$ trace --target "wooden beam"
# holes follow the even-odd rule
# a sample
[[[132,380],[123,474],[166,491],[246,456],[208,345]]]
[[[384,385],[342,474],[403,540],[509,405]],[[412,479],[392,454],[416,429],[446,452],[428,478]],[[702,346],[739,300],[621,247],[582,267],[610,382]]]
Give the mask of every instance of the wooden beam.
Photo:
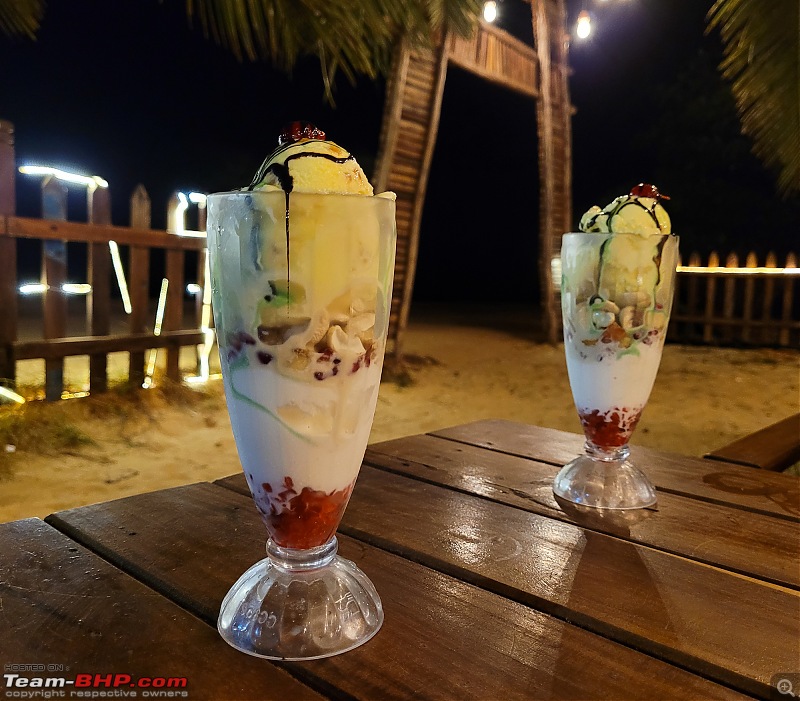
[[[66,281],[67,263],[66,241],[60,238],[52,237],[42,241],[42,250],[41,281],[46,288],[42,296],[44,319],[44,339],[62,338],[66,333],[67,305],[66,295],[62,287]],[[42,182],[42,210],[43,218],[50,221],[45,223],[57,226],[57,222],[65,222],[67,214],[67,188],[53,176],[47,176]],[[45,359],[45,400],[50,401],[60,400],[63,389],[63,360],[59,358]]]
[[[57,221],[48,221],[40,219],[8,216],[6,230],[0,233],[0,237],[10,236],[48,240],[91,242],[103,242],[114,241],[123,245],[133,245],[180,250],[202,250],[207,244],[205,237],[178,236],[161,230],[152,230],[104,225],[96,225],[77,222]]]
[[[130,351],[145,351],[152,348],[175,347],[194,345],[204,342],[204,334],[199,330],[164,331],[158,336],[148,333],[105,336],[92,336],[19,342],[14,342],[14,356],[16,360],[35,359],[55,360],[70,356]]]
[[[129,283],[132,309],[129,322],[129,331],[133,334],[144,333],[146,325],[149,297],[149,272],[150,250],[147,246],[131,245],[129,255]],[[151,222],[151,205],[149,197],[143,185],[139,184],[131,197],[131,227],[149,230]],[[144,381],[146,373],[146,363],[144,350],[139,351],[131,351],[129,355],[129,381],[133,386],[140,387]]]
[[[110,329],[111,307],[111,289],[110,285],[111,267],[111,256],[108,243],[95,242],[88,244],[88,281],[91,286],[91,291],[87,299],[87,318],[89,333],[93,336],[109,335]],[[99,188],[89,192],[89,222],[96,225],[107,225],[111,223],[111,208],[109,188]],[[106,391],[108,382],[107,373],[108,365],[106,353],[99,353],[89,356],[90,371],[90,392],[101,393]]]
[[[0,238],[0,311],[0,380],[12,385],[15,381],[15,364],[12,351],[12,345],[17,337],[17,319],[18,315],[17,292],[17,246],[15,238]],[[5,218],[15,214],[15,173],[14,127],[11,122],[0,120],[0,215],[3,230],[6,225]]]
[[[397,359],[402,358],[402,347],[403,335],[408,323],[417,262],[421,221],[430,167],[437,137],[448,62],[444,39],[438,47],[437,64],[431,98],[431,103],[427,126],[425,145],[415,192],[408,246],[408,256],[405,281],[394,350],[394,354]]]

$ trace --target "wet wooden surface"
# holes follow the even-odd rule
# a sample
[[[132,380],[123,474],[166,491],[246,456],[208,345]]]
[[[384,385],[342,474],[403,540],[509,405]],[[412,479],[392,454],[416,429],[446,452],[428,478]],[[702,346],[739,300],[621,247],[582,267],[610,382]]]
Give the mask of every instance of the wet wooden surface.
[[[746,468],[648,451],[648,471],[659,488],[659,508],[615,518],[579,512],[555,501],[550,490],[553,474],[582,447],[578,436],[504,422],[483,422],[371,446],[339,532],[340,552],[364,570],[380,591],[386,615],[382,631],[366,645],[338,657],[304,663],[272,663],[237,653],[220,639],[214,627],[221,600],[242,571],[264,556],[265,533],[241,475],[60,512],[42,522],[35,519],[0,526],[0,549],[13,555],[0,562],[0,617],[12,627],[0,639],[0,656],[7,661],[69,664],[74,670],[188,677],[192,698],[459,699],[644,699],[769,698],[775,673],[797,671],[800,648],[797,512],[792,511],[797,479],[766,472],[761,492],[726,491]],[[728,476],[723,489],[704,477],[722,472]]]

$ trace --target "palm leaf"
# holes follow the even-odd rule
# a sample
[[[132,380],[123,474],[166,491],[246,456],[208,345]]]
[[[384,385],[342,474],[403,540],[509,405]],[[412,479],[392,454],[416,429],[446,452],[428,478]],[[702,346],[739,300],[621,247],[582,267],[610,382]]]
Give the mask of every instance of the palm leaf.
[[[786,195],[793,191],[800,191],[800,2],[796,0],[716,0],[708,15],[709,29],[718,28],[723,42],[725,58],[720,66],[723,76],[729,80],[739,113],[743,132],[752,138],[754,153],[769,167],[778,170],[778,188]]]
[[[44,8],[43,0],[0,0],[0,32],[9,35],[23,35],[33,39],[39,27]]]
[[[430,43],[435,34],[447,28],[467,37],[474,30],[483,2],[477,0],[185,0],[189,18],[197,18],[205,34],[234,53],[239,60],[269,59],[278,67],[288,71],[304,56],[317,56],[321,62],[326,89],[329,96],[336,74],[340,71],[352,82],[358,73],[372,78],[389,71],[394,44],[403,35],[413,44]]]

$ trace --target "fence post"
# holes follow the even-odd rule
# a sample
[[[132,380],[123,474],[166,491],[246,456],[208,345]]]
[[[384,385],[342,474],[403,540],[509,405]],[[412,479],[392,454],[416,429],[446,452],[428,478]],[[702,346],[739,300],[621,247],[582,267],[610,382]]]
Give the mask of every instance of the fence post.
[[[150,250],[147,246],[131,246],[130,247],[130,290],[131,298],[130,333],[145,333],[149,299],[149,258]],[[130,204],[131,217],[130,226],[137,229],[151,229],[151,208],[150,199],[143,185],[139,183],[132,194]],[[138,388],[143,384],[145,376],[145,351],[136,351],[129,354],[129,382]]]
[[[772,320],[772,312],[775,283],[773,275],[768,275],[764,282],[764,293],[761,318],[763,324],[760,339],[762,344],[771,344],[775,339],[774,329],[769,322]],[[765,265],[768,269],[777,267],[777,260],[774,252],[770,251],[767,255]]]
[[[735,300],[735,294],[736,276],[728,274],[726,277],[724,285],[723,310],[723,317],[726,322],[731,322],[734,316]],[[726,268],[739,268],[738,254],[730,252],[726,259]],[[724,340],[730,342],[734,336],[734,326],[730,323],[726,323],[723,330],[722,337]]]
[[[706,296],[704,317],[703,340],[706,344],[712,342],[714,337],[714,323],[713,323],[715,308],[716,286],[716,278],[714,274],[707,275],[706,292]],[[719,267],[719,256],[715,250],[709,255],[708,266],[709,268]]]
[[[184,266],[185,252],[180,249],[166,249],[166,277],[169,282],[163,328],[166,332],[178,330],[182,327],[183,310]],[[166,377],[176,382],[180,381],[180,357],[181,347],[177,345],[167,345]],[[176,192],[170,199],[168,209],[168,228],[172,227],[173,232],[184,230],[180,217],[186,215],[181,211],[180,200]]]
[[[202,290],[205,284],[208,250],[209,249],[205,248],[198,252],[197,271],[197,283]],[[206,232],[207,216],[207,211],[205,203],[198,203],[198,231]],[[203,298],[202,293],[196,296],[195,313],[197,326],[200,327],[202,323]]]
[[[57,240],[43,240],[42,245],[42,282],[45,287],[43,295],[44,319],[44,339],[64,338],[66,329],[67,303],[62,286],[66,280],[66,242]],[[67,189],[54,176],[47,176],[42,183],[42,213],[43,219],[63,221],[67,220]],[[63,389],[63,378],[64,358],[60,357],[45,359],[45,397],[48,402],[60,399]]]
[[[16,380],[14,353],[14,343],[17,339],[18,308],[17,301],[17,252],[16,239],[12,237],[0,236],[0,311],[0,379],[8,382],[13,386]],[[11,122],[0,120],[0,219],[15,215],[15,170],[14,128]]]
[[[110,284],[111,264],[109,244],[104,242],[93,242],[88,244],[88,254],[87,275],[91,290],[87,299],[87,324],[91,336],[107,336],[110,332]],[[86,191],[89,199],[89,223],[99,225],[111,225],[110,193],[107,187],[90,188]],[[90,384],[90,392],[101,393],[107,391],[107,367],[108,361],[106,353],[96,353],[89,356]]]
[[[210,302],[206,301],[210,298],[210,290],[206,290],[206,286],[210,284],[208,247],[204,247],[198,254],[197,275],[197,284],[202,288],[196,299],[196,324],[199,329],[213,329],[214,325],[213,316],[211,312]],[[213,340],[209,343],[209,337],[213,339],[213,334],[206,333],[206,342],[196,347],[197,365],[197,374],[201,375],[207,366]],[[207,227],[207,200],[198,204],[198,230],[205,232]]]
[[[687,288],[687,313],[691,315],[695,314],[697,309],[698,285],[698,274],[690,273],[686,284]],[[693,268],[699,267],[701,264],[700,255],[695,251],[690,254],[688,267]],[[694,322],[686,326],[690,331],[690,338],[696,341],[698,325]]]
[[[741,335],[742,341],[748,343],[751,339],[751,327],[755,281],[753,275],[747,275],[744,285],[743,310],[742,314],[743,326]],[[745,267],[750,268],[754,268],[758,267],[756,253],[752,251],[747,255]]]
[[[791,321],[794,284],[793,276],[787,275],[784,280],[784,284],[782,304],[781,327],[778,342],[780,346],[788,346],[790,341],[790,329],[789,325]],[[790,252],[787,256],[785,268],[797,268],[797,260],[794,253]]]

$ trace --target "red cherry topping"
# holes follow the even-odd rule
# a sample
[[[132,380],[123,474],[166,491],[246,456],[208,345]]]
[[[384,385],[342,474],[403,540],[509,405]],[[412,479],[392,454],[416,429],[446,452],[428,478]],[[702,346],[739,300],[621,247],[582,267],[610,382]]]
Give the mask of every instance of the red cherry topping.
[[[629,195],[636,197],[641,197],[652,198],[658,200],[670,200],[668,196],[661,194],[656,186],[650,184],[640,183],[632,188]]]
[[[296,142],[302,139],[310,139],[325,140],[326,136],[325,132],[319,129],[309,122],[303,121],[294,121],[284,127],[279,136],[278,141],[279,146]]]

